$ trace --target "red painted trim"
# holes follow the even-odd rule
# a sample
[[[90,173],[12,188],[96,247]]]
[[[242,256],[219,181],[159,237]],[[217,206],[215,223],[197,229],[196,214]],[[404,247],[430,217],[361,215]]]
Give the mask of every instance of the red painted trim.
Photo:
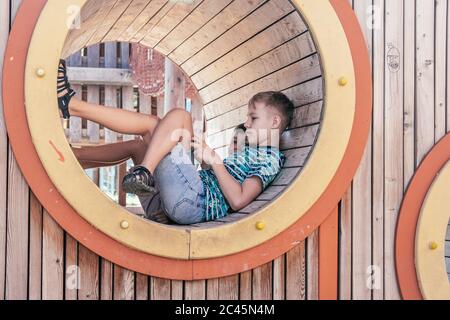
[[[348,2],[337,0],[330,1],[340,18],[348,38],[354,63],[357,89],[355,119],[349,143],[342,162],[336,174],[323,194],[307,213],[292,226],[272,239],[252,249],[229,256],[213,259],[186,261],[163,258],[138,251],[125,246],[100,232],[80,217],[61,195],[48,177],[36,153],[27,124],[24,103],[24,77],[26,56],[31,36],[40,13],[46,4],[46,0],[24,0],[15,20],[5,56],[3,89],[5,118],[11,143],[19,165],[28,183],[39,200],[56,221],[79,242],[97,254],[123,267],[142,273],[164,278],[189,280],[220,277],[238,273],[254,268],[270,261],[286,252],[312,233],[328,216],[348,187],[356,171],[363,153],[369,132],[372,110],[372,100],[370,64],[366,46],[356,18]],[[9,57],[15,57],[12,62]]]
[[[397,277],[401,293],[403,298],[409,300],[416,300],[423,299],[418,282],[415,266],[415,242],[417,224],[423,202],[436,176],[443,168],[450,159],[450,132],[434,147],[421,163],[410,183],[403,200],[397,224],[395,245],[396,267]]]

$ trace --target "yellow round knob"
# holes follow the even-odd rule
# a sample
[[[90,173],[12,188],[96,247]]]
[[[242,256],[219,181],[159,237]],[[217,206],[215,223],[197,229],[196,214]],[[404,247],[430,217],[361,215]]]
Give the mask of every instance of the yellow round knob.
[[[257,222],[256,225],[256,229],[259,230],[263,230],[265,227],[265,223],[263,222]]]
[[[437,243],[433,241],[434,242],[430,242],[429,247],[431,250],[436,250],[438,247],[438,243]]]
[[[123,220],[120,224],[121,228],[124,229],[124,230],[129,228],[129,222],[125,220]]]
[[[40,68],[39,67],[36,71],[36,75],[41,78],[45,76],[46,73],[44,69]]]
[[[348,79],[344,77],[341,77],[339,80],[339,85],[342,86],[346,86],[348,83]]]

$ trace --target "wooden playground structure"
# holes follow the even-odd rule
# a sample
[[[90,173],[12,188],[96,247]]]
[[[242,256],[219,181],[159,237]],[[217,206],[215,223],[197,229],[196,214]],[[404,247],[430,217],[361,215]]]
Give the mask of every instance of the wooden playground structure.
[[[0,57],[3,67],[0,123],[6,128],[0,137],[1,156],[0,205],[0,299],[285,299],[294,300],[335,299],[450,299],[450,231],[448,206],[450,187],[450,60],[449,1],[355,0],[207,0],[178,1],[154,0],[7,0],[0,5]],[[80,99],[161,117],[173,106],[186,107],[183,78],[190,79],[199,94],[188,102],[193,118],[205,124],[208,144],[224,157],[235,126],[246,120],[248,98],[260,91],[281,90],[292,99],[296,108],[293,122],[282,138],[281,148],[288,158],[283,170],[270,187],[245,209],[213,222],[189,226],[167,226],[142,219],[142,208],[130,207],[119,187],[115,202],[100,189],[101,171],[95,168],[90,177],[83,171],[68,145],[95,145],[135,139],[74,117],[65,129],[57,111],[55,85],[57,64],[61,56],[69,62],[69,75]],[[129,43],[138,43],[166,56],[164,97],[143,96],[131,79]],[[111,169],[117,185],[126,170],[126,163]]]

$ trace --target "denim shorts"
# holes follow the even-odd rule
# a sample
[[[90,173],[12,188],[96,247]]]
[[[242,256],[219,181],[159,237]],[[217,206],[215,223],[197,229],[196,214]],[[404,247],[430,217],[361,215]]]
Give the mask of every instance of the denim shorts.
[[[154,175],[155,185],[160,193],[146,197],[138,197],[146,214],[150,218],[152,213],[162,209],[169,219],[178,224],[186,225],[205,222],[205,215],[206,207],[205,200],[206,192],[196,167],[192,164],[190,156],[184,149],[179,143],[159,164],[155,170]]]

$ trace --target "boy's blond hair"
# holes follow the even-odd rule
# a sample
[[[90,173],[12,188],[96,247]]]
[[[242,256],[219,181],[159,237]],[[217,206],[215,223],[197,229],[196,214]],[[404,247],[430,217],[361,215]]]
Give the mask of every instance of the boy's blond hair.
[[[252,97],[249,102],[249,106],[253,106],[257,102],[263,102],[267,106],[275,108],[279,112],[282,117],[282,122],[280,130],[281,133],[285,131],[290,125],[292,121],[294,112],[294,104],[286,95],[281,92],[273,91],[267,91],[265,92],[261,92]]]

